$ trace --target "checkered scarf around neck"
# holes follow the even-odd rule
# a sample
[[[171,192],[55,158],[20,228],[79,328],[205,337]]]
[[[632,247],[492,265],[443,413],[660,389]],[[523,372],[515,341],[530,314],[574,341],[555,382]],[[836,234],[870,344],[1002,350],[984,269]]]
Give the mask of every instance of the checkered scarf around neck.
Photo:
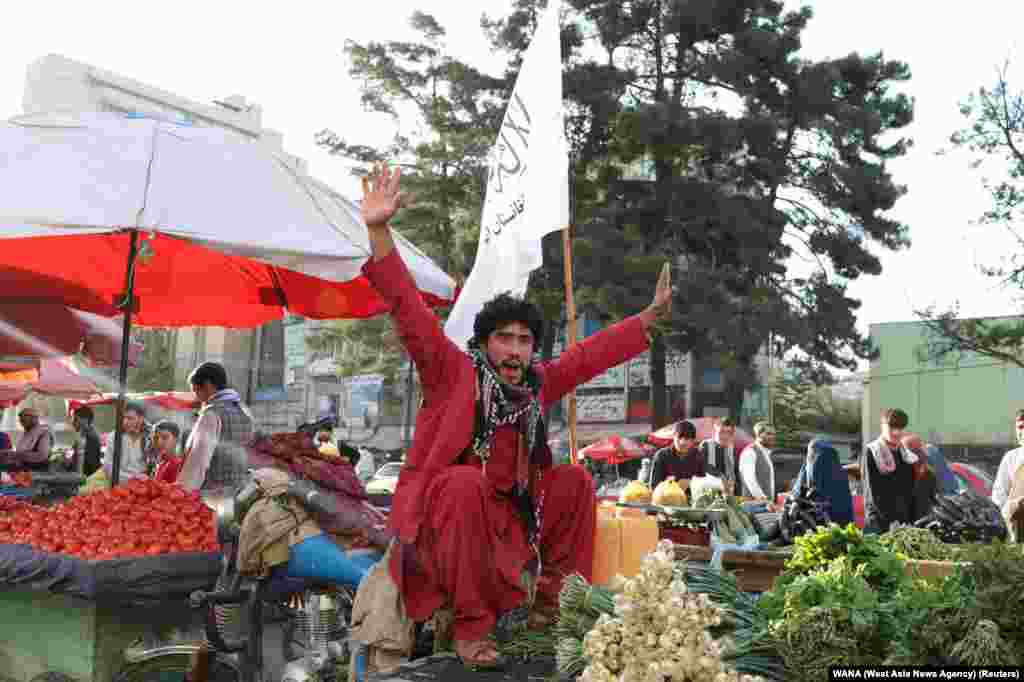
[[[471,446],[472,453],[480,457],[481,461],[486,464],[497,427],[516,423],[520,433],[525,436],[526,451],[532,463],[539,455],[539,447],[544,441],[545,425],[538,397],[541,385],[536,373],[528,366],[525,371],[524,385],[514,386],[502,381],[483,350],[473,348],[468,351],[476,369],[480,390],[480,407],[476,428]]]

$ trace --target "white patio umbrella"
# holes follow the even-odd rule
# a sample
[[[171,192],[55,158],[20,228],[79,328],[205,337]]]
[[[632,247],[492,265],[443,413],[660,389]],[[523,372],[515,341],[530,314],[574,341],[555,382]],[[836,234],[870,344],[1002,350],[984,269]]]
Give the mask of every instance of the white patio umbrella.
[[[100,113],[68,114],[56,113],[17,117],[0,125],[0,300],[57,301],[107,317],[124,313],[123,343],[126,349],[133,323],[151,326],[197,326],[252,327],[281,317],[286,311],[319,319],[370,317],[388,309],[359,270],[370,256],[369,238],[355,205],[291,166],[286,158],[256,141],[246,140],[229,131],[133,116]],[[396,234],[397,248],[425,300],[434,306],[452,302],[456,283],[412,244]],[[128,355],[122,351],[119,430]],[[120,463],[119,437],[114,452],[115,481]]]

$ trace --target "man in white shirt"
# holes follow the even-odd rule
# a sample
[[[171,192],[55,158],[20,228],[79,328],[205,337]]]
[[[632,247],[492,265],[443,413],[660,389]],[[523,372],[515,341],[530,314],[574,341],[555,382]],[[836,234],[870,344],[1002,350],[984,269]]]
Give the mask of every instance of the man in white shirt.
[[[704,460],[704,467],[706,474],[718,477],[723,481],[724,492],[728,495],[734,495],[737,475],[736,468],[735,445],[736,424],[732,418],[726,417],[715,424],[713,439],[701,442],[699,448]]]
[[[752,498],[757,501],[767,502],[770,511],[774,511],[775,477],[774,465],[771,459],[771,448],[774,443],[774,430],[768,422],[763,421],[755,424],[754,429],[755,441],[743,450],[740,457],[739,468],[741,488],[741,495]]]
[[[145,420],[145,407],[139,402],[130,402],[125,405],[122,423],[122,448],[120,465],[119,480],[124,481],[139,478],[148,478],[155,463],[155,455],[152,451],[150,436]],[[115,446],[114,431],[107,438],[107,445],[104,451],[102,467],[108,479],[112,480],[113,462],[113,454]]]
[[[1024,464],[1024,410],[1018,410],[1015,419],[1015,430],[1017,441],[1020,446],[1006,453],[999,466],[992,492],[991,499],[1002,511],[1009,501],[1014,477],[1018,471]]]
[[[189,377],[191,388],[202,404],[198,418],[188,439],[182,468],[176,483],[189,490],[201,490],[207,493],[218,493],[236,489],[244,484],[248,476],[248,454],[246,448],[252,438],[254,425],[252,417],[236,391],[228,387],[226,369],[218,363],[206,362],[198,366]]]

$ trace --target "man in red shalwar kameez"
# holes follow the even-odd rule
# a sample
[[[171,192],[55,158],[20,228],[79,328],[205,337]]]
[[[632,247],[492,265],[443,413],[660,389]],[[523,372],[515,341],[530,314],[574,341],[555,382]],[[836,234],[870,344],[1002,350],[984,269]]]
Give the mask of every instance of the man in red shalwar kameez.
[[[362,270],[377,291],[389,300],[396,330],[419,372],[423,393],[414,436],[394,494],[389,523],[399,542],[392,551],[390,569],[411,619],[424,622],[440,607],[454,610],[452,632],[457,655],[469,666],[486,667],[498,664],[498,653],[490,637],[499,614],[521,605],[532,597],[531,626],[541,627],[553,618],[564,577],[578,572],[589,579],[592,569],[596,515],[595,485],[582,466],[553,466],[542,413],[577,386],[647,349],[647,329],[670,306],[671,288],[666,277],[660,283],[650,308],[570,347],[552,362],[532,366],[531,359],[544,330],[539,308],[505,293],[486,304],[476,319],[468,353],[447,339],[436,317],[424,304],[392,241],[388,221],[403,204],[396,172],[380,167],[364,185],[363,217],[369,229],[372,257]]]

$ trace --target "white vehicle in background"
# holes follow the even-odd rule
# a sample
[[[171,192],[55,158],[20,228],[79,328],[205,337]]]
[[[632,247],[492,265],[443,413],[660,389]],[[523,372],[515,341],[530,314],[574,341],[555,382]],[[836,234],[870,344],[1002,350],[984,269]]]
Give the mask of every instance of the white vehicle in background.
[[[402,464],[399,462],[391,462],[384,465],[377,471],[366,485],[366,492],[369,494],[394,494]]]

